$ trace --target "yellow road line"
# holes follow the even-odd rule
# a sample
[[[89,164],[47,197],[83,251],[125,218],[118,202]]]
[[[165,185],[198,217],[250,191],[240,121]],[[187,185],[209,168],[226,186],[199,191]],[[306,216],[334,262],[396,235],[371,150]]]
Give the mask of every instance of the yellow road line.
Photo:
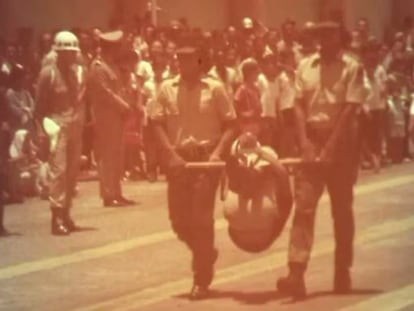
[[[414,283],[405,287],[392,291],[388,293],[379,295],[372,298],[356,304],[341,309],[338,311],[398,311],[403,309],[407,307],[414,306]]]
[[[120,253],[146,246],[175,239],[174,234],[169,230],[160,232],[123,241],[111,243],[103,246],[88,249],[65,255],[47,258],[0,268],[0,281],[25,275],[31,273],[49,270],[61,267],[67,265],[79,263]],[[414,182],[414,176],[408,175],[369,184],[365,184],[357,187],[355,191],[356,195],[364,195],[383,190],[405,185]],[[223,218],[216,221],[216,231],[227,227],[227,223]],[[322,201],[327,201],[326,195]]]
[[[149,288],[104,302],[78,309],[75,311],[96,311],[105,310],[128,311],[135,311],[146,306],[155,304],[169,299],[174,296],[184,293],[190,288],[192,282],[190,278],[186,278],[178,281],[166,283],[156,287]],[[215,285],[233,282],[246,278],[271,271],[284,266],[286,263],[286,255],[284,251],[276,254],[269,255],[224,269],[218,271],[213,285]],[[356,245],[361,245],[365,244],[410,230],[414,230],[414,216],[408,218],[389,221],[372,227],[362,232],[356,240]],[[313,257],[329,254],[333,251],[333,242],[331,239],[316,243],[313,253]],[[372,309],[360,309],[366,311]]]

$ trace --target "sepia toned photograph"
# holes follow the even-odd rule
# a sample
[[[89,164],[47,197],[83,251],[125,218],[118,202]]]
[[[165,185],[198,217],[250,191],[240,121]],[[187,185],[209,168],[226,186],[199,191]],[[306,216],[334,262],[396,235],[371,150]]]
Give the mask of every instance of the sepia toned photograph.
[[[414,311],[414,0],[0,0],[0,311]]]

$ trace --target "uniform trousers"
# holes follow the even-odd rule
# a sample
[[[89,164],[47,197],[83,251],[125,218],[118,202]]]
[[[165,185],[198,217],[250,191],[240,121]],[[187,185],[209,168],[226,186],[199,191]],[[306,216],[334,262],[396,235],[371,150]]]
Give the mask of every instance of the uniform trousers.
[[[329,195],[334,228],[335,247],[335,269],[347,269],[352,266],[353,258],[353,242],[355,229],[353,207],[354,194],[353,189],[357,180],[358,170],[358,129],[356,125],[348,129],[347,134],[342,137],[331,162],[306,164],[297,169],[295,177],[295,212],[291,230],[288,256],[289,262],[302,264],[306,267],[311,255],[314,240],[315,220],[317,205],[326,187]],[[319,151],[326,141],[325,134],[311,133],[309,137]]]
[[[72,207],[72,200],[80,165],[80,159],[82,148],[82,139],[83,123],[75,121],[62,126],[58,137],[55,150],[51,152],[49,159],[50,174],[49,185],[49,197],[51,208],[57,208],[68,209]]]
[[[100,195],[103,200],[110,200],[119,198],[122,194],[121,185],[124,169],[124,160],[125,146],[124,139],[125,123],[121,117],[101,112],[96,112],[95,132],[96,144],[98,159],[100,190]]]
[[[330,198],[332,215],[334,227],[334,234],[336,246],[335,251],[335,267],[346,269],[352,267],[353,255],[354,224],[353,201],[354,197],[353,190],[355,179],[355,173],[356,169],[345,166],[339,166],[329,165],[324,167],[320,166],[311,166],[300,169],[295,176],[295,214],[290,236],[289,262],[300,263],[306,266],[310,258],[314,239],[315,221],[316,210],[320,198],[326,186]]]
[[[194,283],[201,286],[209,286],[213,277],[213,269],[214,263],[217,257],[217,251],[214,245],[214,210],[216,194],[220,177],[220,172],[204,170],[187,170],[182,168],[180,169],[171,169],[167,171],[168,189],[168,203],[169,215],[172,227],[177,236],[181,240],[188,246],[192,253],[192,266],[194,278]],[[196,160],[187,157],[185,160],[190,161]]]

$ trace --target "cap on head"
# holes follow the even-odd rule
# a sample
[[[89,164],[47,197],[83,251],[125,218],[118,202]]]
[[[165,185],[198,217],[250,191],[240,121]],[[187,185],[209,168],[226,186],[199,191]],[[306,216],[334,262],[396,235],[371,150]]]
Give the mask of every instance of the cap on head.
[[[315,25],[313,29],[318,33],[335,32],[340,30],[340,26],[338,23],[331,21],[324,21],[326,22],[321,22]]]
[[[183,36],[179,39],[178,46],[176,52],[178,56],[193,55],[197,54],[200,50],[199,44],[198,44],[196,39],[192,36]]]
[[[115,31],[111,31],[111,32],[100,33],[99,36],[100,42],[102,46],[109,46],[118,45],[121,43],[124,36],[124,35],[123,31],[119,30]]]
[[[57,33],[54,40],[54,50],[59,51],[80,51],[78,38],[71,32],[67,31],[62,31],[58,33]]]

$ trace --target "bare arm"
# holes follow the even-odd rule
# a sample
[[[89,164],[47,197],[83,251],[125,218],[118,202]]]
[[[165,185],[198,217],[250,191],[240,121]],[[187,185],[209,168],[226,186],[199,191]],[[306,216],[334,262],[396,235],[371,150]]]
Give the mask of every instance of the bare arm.
[[[167,156],[168,166],[171,167],[180,167],[185,165],[185,161],[178,155],[170,141],[168,137],[166,132],[163,127],[159,122],[154,122],[154,132],[162,149],[166,154]]]
[[[234,126],[229,121],[229,124],[227,125],[225,130],[219,141],[219,142],[209,158],[209,161],[220,161],[223,154],[226,148],[236,139],[237,133]]]

